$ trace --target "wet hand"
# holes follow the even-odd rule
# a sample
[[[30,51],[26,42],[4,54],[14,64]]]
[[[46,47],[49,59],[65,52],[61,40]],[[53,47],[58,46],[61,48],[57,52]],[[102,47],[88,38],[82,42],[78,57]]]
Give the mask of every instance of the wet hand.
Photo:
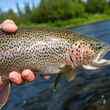
[[[34,74],[31,70],[27,69],[25,70],[21,73],[19,73],[15,71],[14,71],[10,73],[9,74],[9,79],[13,82],[17,84],[21,84],[23,80],[31,81],[35,79],[35,75]],[[8,32],[16,32],[17,30],[17,26],[14,22],[14,21],[8,19],[6,20],[0,24],[0,27],[3,31]]]
[[[9,77],[10,81],[11,81],[16,84],[20,84],[24,81],[23,80],[31,81],[35,79],[35,75],[34,74],[30,69],[25,69],[27,70],[22,71],[22,73],[21,73],[14,71],[10,73],[9,72]],[[6,32],[16,32],[18,28],[16,24],[15,25],[14,21],[8,19],[6,20],[2,23],[0,25],[0,29],[1,29]],[[49,79],[49,75],[44,75],[44,79],[47,80]]]
[[[3,31],[8,32],[16,32],[17,31],[17,27],[15,23],[14,22],[14,21],[8,19],[6,20],[0,24],[0,27]]]
[[[9,72],[9,77],[10,81],[16,84],[21,84],[24,80],[27,81],[33,81],[35,78],[35,76],[33,72],[29,69],[26,69],[21,72],[23,73],[21,73],[14,71],[10,73]],[[46,74],[46,75],[43,76],[44,80],[48,80],[50,77],[50,76]]]
[[[21,72],[23,73],[21,73],[14,71],[10,73],[9,74],[9,78],[13,83],[18,84],[20,84],[24,81],[22,80],[31,81],[35,79],[35,76],[33,72],[29,69],[26,69]]]

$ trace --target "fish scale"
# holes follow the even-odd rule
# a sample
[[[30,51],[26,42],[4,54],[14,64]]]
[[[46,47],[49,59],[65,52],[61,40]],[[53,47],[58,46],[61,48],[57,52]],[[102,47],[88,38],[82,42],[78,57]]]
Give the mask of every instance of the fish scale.
[[[11,71],[15,69],[18,69],[19,71],[19,66],[21,70],[25,68],[31,68],[33,69],[42,68],[44,65],[57,64],[55,65],[60,64],[64,62],[66,50],[70,45],[66,40],[59,38],[55,38],[56,36],[55,34],[54,38],[51,38],[51,36],[45,33],[44,34],[44,35],[39,32],[34,32],[33,36],[32,33],[33,32],[28,32],[22,31],[22,37],[21,34],[20,36],[21,32],[19,32],[12,34],[4,34],[4,37],[3,34],[0,38],[1,47],[3,47],[0,52],[0,67],[2,71],[5,71],[0,73],[2,74],[3,73],[4,75],[4,72],[7,72],[7,74]],[[5,70],[2,69],[3,68],[5,68]],[[53,34],[52,35],[53,37]],[[2,66],[3,64],[3,67]]]
[[[53,65],[63,64],[66,58],[67,49],[68,51],[72,46],[75,43],[80,43],[82,40],[87,43],[88,41],[89,45],[93,40],[90,40],[90,38],[83,38],[82,35],[68,31],[59,31],[53,30],[55,31],[45,30],[30,30],[22,29],[24,30],[19,30],[15,33],[8,33],[0,32],[3,34],[0,34],[0,69],[2,70],[0,74],[7,74],[11,71],[15,69],[21,70],[25,68],[30,68],[35,70],[37,69],[41,69],[42,71],[43,66],[48,65],[55,64]],[[77,62],[76,59],[73,61]],[[2,69],[5,68],[5,70]],[[96,40],[95,42],[97,43]],[[78,48],[77,45],[76,47]],[[84,45],[86,45],[85,43]],[[75,56],[74,58],[76,58]],[[3,68],[2,66],[3,64]]]

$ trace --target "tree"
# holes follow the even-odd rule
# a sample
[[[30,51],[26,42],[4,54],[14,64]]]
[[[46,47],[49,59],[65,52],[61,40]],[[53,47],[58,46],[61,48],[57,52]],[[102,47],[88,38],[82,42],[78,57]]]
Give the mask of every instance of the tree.
[[[86,9],[87,12],[94,13],[103,13],[105,8],[107,7],[107,1],[105,0],[99,0],[101,1],[97,0],[87,0]]]
[[[58,20],[69,19],[73,17],[77,17],[82,15],[83,14],[85,9],[84,10],[84,5],[79,1],[81,0],[68,0],[70,1],[64,0],[41,0],[39,7],[33,10],[32,11],[33,15],[32,13],[32,17],[31,19],[36,22],[37,21],[42,22],[53,21]],[[36,16],[36,20],[35,18]]]
[[[19,16],[23,16],[21,15],[23,14],[21,9],[20,8],[18,3],[16,3],[17,12]]]

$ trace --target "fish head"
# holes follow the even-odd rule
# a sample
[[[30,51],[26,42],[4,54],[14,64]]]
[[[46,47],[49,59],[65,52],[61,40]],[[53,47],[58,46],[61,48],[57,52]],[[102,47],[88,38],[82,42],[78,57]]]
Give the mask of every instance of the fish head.
[[[106,43],[100,41],[96,41],[91,43],[90,44],[94,51],[94,55],[92,61],[92,65],[99,67],[106,66],[106,65],[110,65],[110,59],[106,59],[105,56],[106,56],[109,51],[110,53],[110,45]]]
[[[103,66],[108,65],[110,64],[110,60],[108,59],[104,59],[104,57],[110,50],[110,46],[107,44],[103,42],[95,40],[89,40],[85,39],[87,40],[79,40],[75,42],[72,46],[70,54],[70,58],[73,63],[73,67],[79,67],[81,66],[87,69],[98,69]]]

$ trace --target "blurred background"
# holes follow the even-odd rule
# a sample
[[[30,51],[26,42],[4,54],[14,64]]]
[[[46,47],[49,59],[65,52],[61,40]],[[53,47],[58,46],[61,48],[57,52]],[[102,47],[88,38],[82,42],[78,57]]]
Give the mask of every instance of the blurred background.
[[[8,18],[14,20],[17,24],[18,25],[22,27],[62,27],[66,27],[75,26],[77,25],[89,23],[101,20],[110,19],[110,1],[108,0],[68,0],[0,0],[0,22]]]
[[[89,35],[90,37],[94,37],[104,41],[110,44],[110,0],[0,0],[0,22],[1,22],[6,19],[10,19],[14,20],[19,27],[42,27],[51,28],[55,27],[60,28],[68,28],[72,31],[74,31],[82,33],[85,35]],[[60,86],[57,91],[53,91],[51,87],[53,82],[54,81],[56,76],[51,76],[49,80],[44,80],[43,76],[39,74],[39,78],[29,83],[25,83],[19,86],[17,86],[13,84],[12,89],[11,95],[7,104],[3,109],[4,110],[110,110],[110,66],[108,66],[98,71],[91,71],[81,70],[77,71],[76,75],[76,79],[71,82],[69,82],[63,77],[60,81]],[[102,22],[97,22],[97,21],[101,21]],[[82,24],[86,24],[87,25],[82,25]],[[97,23],[92,23],[95,22]]]

